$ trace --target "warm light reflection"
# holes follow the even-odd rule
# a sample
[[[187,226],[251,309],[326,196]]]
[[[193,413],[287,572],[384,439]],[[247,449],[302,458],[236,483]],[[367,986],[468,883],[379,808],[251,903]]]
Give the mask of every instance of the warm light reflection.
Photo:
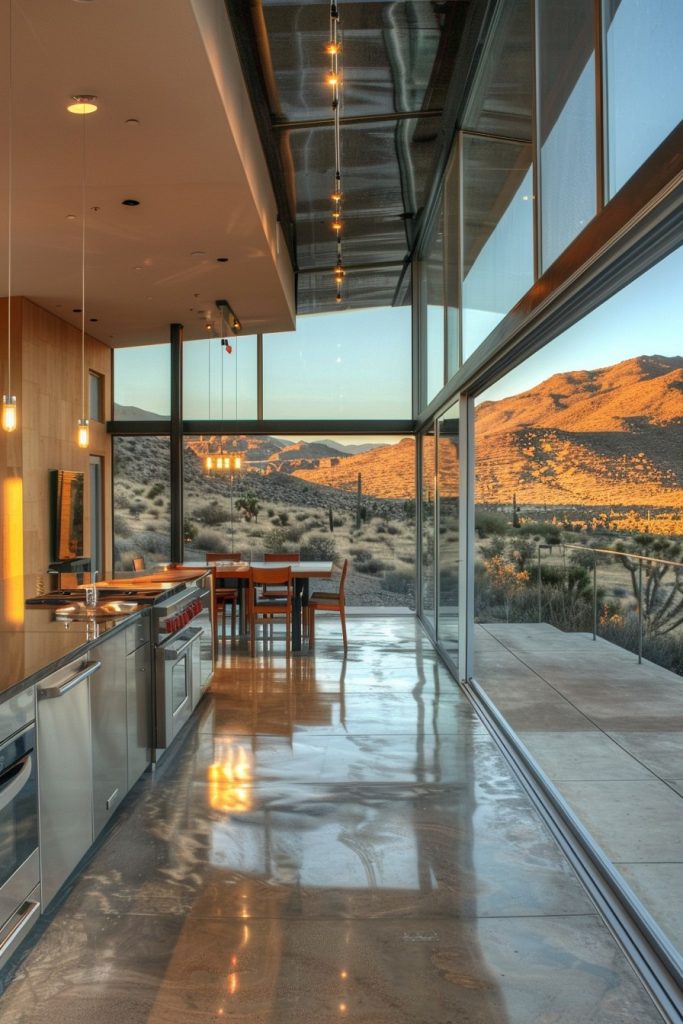
[[[24,621],[23,550],[23,487],[21,478],[14,477],[5,479],[3,486],[3,513],[2,517],[3,551],[3,573],[5,580],[5,622],[14,625],[21,625]]]
[[[342,970],[340,973],[340,977],[343,979],[347,979],[348,977],[348,973],[346,970]]]
[[[239,986],[239,976],[237,972],[231,972],[228,976],[228,991],[229,995],[233,996],[238,992]]]
[[[253,775],[253,760],[251,751],[240,745],[235,746],[229,745],[223,752],[219,747],[215,762],[208,767],[209,801],[212,809],[225,813],[240,813],[250,810],[252,805],[252,796],[251,783]]]
[[[347,1007],[348,1008],[346,1003],[343,1002],[339,1004],[339,1012],[344,1015],[347,1011]]]

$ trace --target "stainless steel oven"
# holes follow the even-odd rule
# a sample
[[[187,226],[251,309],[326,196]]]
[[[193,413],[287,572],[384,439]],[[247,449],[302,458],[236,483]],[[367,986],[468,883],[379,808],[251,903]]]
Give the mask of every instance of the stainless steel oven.
[[[211,649],[210,589],[193,586],[166,600],[155,604],[152,609],[155,650],[155,760],[158,761],[190,716],[211,673],[212,663],[207,666],[205,652],[208,644]]]
[[[0,721],[3,732],[0,742],[0,968],[7,961],[39,916],[38,788],[36,754],[36,731],[34,717],[34,696],[32,690],[12,698],[3,705]]]

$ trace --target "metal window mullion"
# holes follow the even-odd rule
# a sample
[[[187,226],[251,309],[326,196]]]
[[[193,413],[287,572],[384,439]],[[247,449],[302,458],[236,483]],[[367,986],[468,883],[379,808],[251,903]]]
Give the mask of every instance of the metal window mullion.
[[[422,582],[422,550],[423,546],[422,537],[422,450],[424,433],[416,435],[415,458],[415,470],[416,474],[415,485],[415,548],[416,612],[419,618],[423,621]]]
[[[531,29],[534,58],[532,70],[532,95],[533,99],[532,134],[532,183],[533,242],[534,284],[542,274],[542,208],[541,133],[541,95],[540,82],[541,54],[539,25],[540,17],[540,0],[532,0],[531,9],[532,24]]]
[[[170,524],[171,562],[182,562],[184,553],[183,520],[183,434],[182,355],[183,325],[174,322],[170,327],[171,359],[171,379],[170,470]]]
[[[459,581],[459,624],[458,673],[460,681],[470,680],[474,673],[474,626],[475,496],[474,433],[474,398],[468,395],[459,395],[460,436],[460,489],[461,499],[459,507],[460,564]]]
[[[604,73],[606,65],[605,55],[606,39],[603,33],[602,0],[594,0],[594,52],[595,74],[595,108],[596,118],[595,122],[596,144],[596,213],[603,209],[608,192],[606,175],[609,155],[607,149],[608,145],[606,132],[608,120],[606,113],[607,109],[607,93],[606,79]]]
[[[463,303],[464,246],[464,183],[463,179],[464,157],[463,133],[459,131],[456,143],[457,147],[457,173],[456,177],[457,187],[457,211],[456,215],[457,237],[456,301],[457,305],[458,341],[456,374],[463,363],[463,330],[464,326]]]
[[[264,366],[263,357],[264,353],[263,344],[263,334],[259,333],[257,336],[257,420],[263,420],[263,403],[264,391],[263,387],[264,383],[263,374]]]
[[[440,482],[439,459],[440,437],[440,420],[435,418],[433,422],[434,442],[434,531],[433,554],[434,592],[434,633],[438,646],[439,640],[440,578],[440,544],[439,535],[440,513]]]

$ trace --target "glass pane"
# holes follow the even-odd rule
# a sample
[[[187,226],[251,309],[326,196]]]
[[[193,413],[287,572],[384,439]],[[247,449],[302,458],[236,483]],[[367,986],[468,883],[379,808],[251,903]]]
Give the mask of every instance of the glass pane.
[[[464,279],[463,284],[463,355],[466,359],[475,350],[533,283],[533,211],[531,146],[463,136]]]
[[[435,627],[436,601],[435,539],[436,477],[436,442],[433,428],[422,436],[422,460],[421,499],[422,530],[421,549],[422,591],[422,612],[425,619]]]
[[[164,344],[114,349],[114,420],[150,420],[170,418],[170,344]]]
[[[530,0],[506,0],[496,6],[494,24],[488,38],[463,121],[464,128],[499,136],[528,141],[532,139],[533,81],[533,49]]]
[[[257,336],[229,337],[230,353],[222,344],[220,338],[192,340],[183,342],[183,420],[222,419],[257,419]]]
[[[438,444],[439,542],[438,633],[440,645],[453,657],[457,656],[459,636],[459,474],[459,403],[454,403],[440,419],[438,425]]]
[[[683,92],[683,61],[680,56],[683,37],[683,4],[677,0],[605,0],[606,76],[608,142],[608,187],[610,197],[619,189],[680,121]]]
[[[596,144],[594,35],[593,0],[575,0],[570,5],[564,0],[547,0],[539,6],[540,62],[542,265],[546,269],[575,237],[596,213]]]
[[[144,557],[146,567],[169,560],[170,556],[170,439],[165,437],[113,437],[113,495],[114,569],[131,571],[133,558]]]
[[[672,942],[683,952],[683,917],[671,908],[672,881],[659,885],[662,850],[680,846],[680,815],[670,802],[669,776],[680,746],[683,657],[683,350],[682,252],[680,248],[504,376],[477,399],[475,419],[475,676],[515,731]],[[647,786],[632,781],[647,771]]]
[[[425,316],[423,322],[425,335],[422,339],[424,374],[424,393],[422,397],[422,409],[426,406],[444,386],[444,283],[443,220],[443,201],[440,199],[433,235],[422,265],[422,286],[421,295],[425,304]]]
[[[203,560],[207,552],[232,552],[248,559],[261,559],[266,552],[294,552],[308,558],[349,562],[346,590],[346,605],[415,608],[415,443],[413,437],[341,436],[238,436],[191,437],[185,440],[184,465],[185,558]],[[221,473],[206,470],[206,456],[221,449],[241,454],[239,471]]]
[[[411,419],[411,384],[412,362],[411,307],[384,307],[298,317],[296,332],[267,335],[263,338],[264,354],[264,419]]]

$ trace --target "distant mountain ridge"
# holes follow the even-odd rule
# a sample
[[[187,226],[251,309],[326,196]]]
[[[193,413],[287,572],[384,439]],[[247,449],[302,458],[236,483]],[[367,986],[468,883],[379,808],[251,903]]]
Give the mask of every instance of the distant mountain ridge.
[[[475,437],[477,465],[476,500],[487,503],[511,502],[513,493],[519,502],[530,504],[683,507],[683,357],[640,356],[600,369],[556,374],[526,392],[497,401],[485,402],[477,407]]]

